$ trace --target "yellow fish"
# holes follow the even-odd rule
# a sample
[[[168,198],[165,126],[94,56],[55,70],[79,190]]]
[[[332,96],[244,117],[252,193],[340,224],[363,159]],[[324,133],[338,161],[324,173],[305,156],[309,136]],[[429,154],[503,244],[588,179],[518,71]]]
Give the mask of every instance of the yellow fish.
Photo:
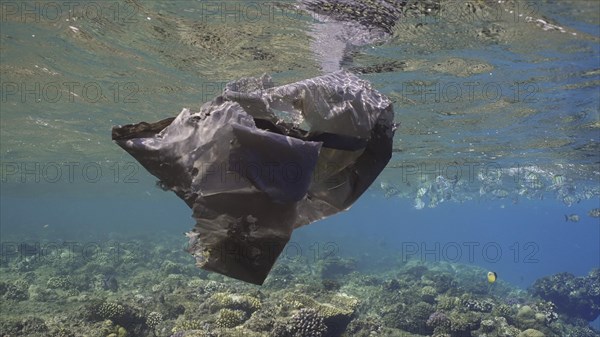
[[[487,273],[487,279],[489,283],[493,283],[495,282],[497,278],[497,274],[494,272],[491,271]]]

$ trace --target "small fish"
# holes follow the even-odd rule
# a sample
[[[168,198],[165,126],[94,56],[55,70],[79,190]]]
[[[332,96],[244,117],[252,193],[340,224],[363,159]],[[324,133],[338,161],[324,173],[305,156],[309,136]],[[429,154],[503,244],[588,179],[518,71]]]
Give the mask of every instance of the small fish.
[[[578,222],[579,220],[579,215],[575,214],[571,214],[569,215],[565,215],[565,221],[567,222],[569,221],[574,222]]]
[[[599,218],[600,216],[600,208],[595,208],[591,210],[588,213],[589,216],[592,217]]]
[[[565,180],[564,176],[560,175],[555,175],[552,179],[554,186],[559,187],[565,184]]]
[[[492,193],[493,195],[499,198],[504,198],[508,196],[509,194],[509,192],[503,189],[495,189],[497,190],[493,190]]]

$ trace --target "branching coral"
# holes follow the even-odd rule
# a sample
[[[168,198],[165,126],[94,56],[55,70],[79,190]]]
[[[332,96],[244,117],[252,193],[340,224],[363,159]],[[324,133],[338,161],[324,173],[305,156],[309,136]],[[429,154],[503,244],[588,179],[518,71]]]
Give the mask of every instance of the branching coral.
[[[327,331],[327,327],[324,323],[324,319],[316,310],[308,308],[303,308],[293,315],[291,321],[292,324],[291,331],[293,337],[324,337]]]

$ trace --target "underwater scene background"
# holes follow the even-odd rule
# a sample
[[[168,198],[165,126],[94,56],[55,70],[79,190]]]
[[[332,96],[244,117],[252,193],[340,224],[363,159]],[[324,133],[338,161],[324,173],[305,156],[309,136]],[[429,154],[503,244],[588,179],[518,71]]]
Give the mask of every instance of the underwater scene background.
[[[294,336],[599,336],[600,326],[600,4],[596,1],[382,1],[399,7],[402,14],[384,34],[363,42],[323,39],[323,23],[337,10],[349,24],[362,25],[343,16],[365,15],[378,1],[310,1],[322,10],[317,16],[295,2],[110,1],[2,1],[0,8],[0,336]],[[184,234],[194,226],[190,210],[175,194],[157,188],[156,179],[109,139],[112,125],[158,120],[178,114],[184,108],[196,109],[222,92],[227,81],[268,73],[280,85],[324,74],[333,66],[351,70],[393,101],[397,124],[392,159],[378,179],[350,210],[296,230],[263,286],[255,286],[196,268]]]

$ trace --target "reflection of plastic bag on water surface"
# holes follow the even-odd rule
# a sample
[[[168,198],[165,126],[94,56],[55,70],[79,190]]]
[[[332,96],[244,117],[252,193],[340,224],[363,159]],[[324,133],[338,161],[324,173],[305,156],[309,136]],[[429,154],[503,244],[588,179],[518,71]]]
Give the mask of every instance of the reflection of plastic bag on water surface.
[[[143,123],[114,127],[112,138],[145,167],[150,173],[159,178],[161,186],[174,192],[192,208],[196,226],[188,235],[190,241],[189,252],[194,255],[199,267],[256,284],[262,284],[294,229],[346,209],[367,189],[386,165],[391,156],[394,129],[392,105],[387,98],[371,88],[369,83],[343,71],[274,88],[270,77],[246,78],[227,84],[223,94],[206,103],[196,113],[185,109],[176,117],[153,123]]]

